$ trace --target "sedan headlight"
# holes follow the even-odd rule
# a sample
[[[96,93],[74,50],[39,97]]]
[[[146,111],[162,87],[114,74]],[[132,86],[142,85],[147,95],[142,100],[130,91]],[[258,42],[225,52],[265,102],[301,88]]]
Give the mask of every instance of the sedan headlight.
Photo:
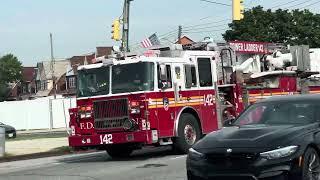
[[[270,159],[276,159],[290,156],[291,155],[297,151],[298,147],[299,146],[290,146],[286,147],[270,151],[262,153],[260,153],[260,156],[266,159],[272,160]]]
[[[204,154],[199,152],[192,148],[190,148],[189,151],[189,155],[190,159],[196,160],[204,158],[206,156]]]

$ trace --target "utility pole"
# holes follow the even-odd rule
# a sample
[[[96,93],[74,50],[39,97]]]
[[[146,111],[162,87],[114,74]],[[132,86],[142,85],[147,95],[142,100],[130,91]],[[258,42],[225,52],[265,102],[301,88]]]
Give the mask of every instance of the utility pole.
[[[129,24],[130,8],[130,2],[134,0],[125,0],[124,4],[123,13],[123,28],[122,43],[122,47],[125,53],[126,52],[130,52],[129,47]]]
[[[50,63],[51,67],[50,65],[51,71],[51,75],[53,83],[53,89],[54,95],[54,99],[56,99],[56,85],[54,73],[55,71],[55,67],[54,69],[55,62],[53,52],[53,42],[52,33],[50,33],[50,38],[51,54],[51,65]]]
[[[178,31],[178,44],[181,44],[182,28],[181,24],[180,26],[179,24]]]

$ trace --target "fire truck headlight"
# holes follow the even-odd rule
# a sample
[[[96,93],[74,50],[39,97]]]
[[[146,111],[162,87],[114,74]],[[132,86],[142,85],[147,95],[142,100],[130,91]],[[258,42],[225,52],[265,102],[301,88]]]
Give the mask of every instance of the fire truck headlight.
[[[130,112],[132,113],[130,114],[139,114],[140,112],[140,108],[138,107],[133,107],[135,108],[131,108]]]
[[[82,119],[86,117],[87,116],[83,113],[80,113],[80,118]]]
[[[86,118],[90,118],[91,116],[91,112],[87,112],[85,115]]]
[[[123,124],[123,128],[126,130],[129,130],[133,128],[134,126],[133,122],[129,119],[126,119]]]

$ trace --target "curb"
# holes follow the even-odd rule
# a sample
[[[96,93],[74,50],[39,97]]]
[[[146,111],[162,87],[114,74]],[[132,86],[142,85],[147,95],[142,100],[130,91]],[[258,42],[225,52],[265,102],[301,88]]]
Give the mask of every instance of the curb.
[[[36,159],[50,157],[66,155],[77,154],[84,154],[88,153],[99,152],[96,150],[89,150],[85,151],[70,151],[52,152],[48,152],[36,153],[23,155],[11,156],[0,158],[0,163],[7,162],[16,161],[25,160]]]

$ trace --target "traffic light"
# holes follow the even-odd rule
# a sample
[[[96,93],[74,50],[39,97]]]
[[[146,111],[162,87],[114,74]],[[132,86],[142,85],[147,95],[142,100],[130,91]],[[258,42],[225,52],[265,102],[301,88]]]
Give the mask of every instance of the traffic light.
[[[119,41],[121,39],[120,34],[120,21],[121,20],[117,19],[113,21],[112,28],[112,33],[111,31],[112,35],[112,39],[116,40],[114,41]]]
[[[244,18],[244,9],[243,0],[233,0],[233,19],[234,21],[238,21]]]

